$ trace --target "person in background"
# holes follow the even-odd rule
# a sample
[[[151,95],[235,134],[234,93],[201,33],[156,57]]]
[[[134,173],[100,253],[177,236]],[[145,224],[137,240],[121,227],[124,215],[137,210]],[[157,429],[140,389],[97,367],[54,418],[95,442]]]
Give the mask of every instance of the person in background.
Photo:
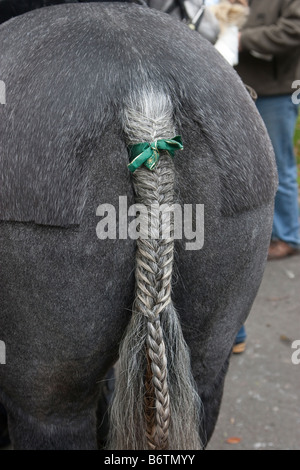
[[[264,121],[273,145],[277,164],[279,184],[275,199],[274,215],[272,236],[268,256],[269,260],[281,259],[285,257],[299,253],[300,247],[299,217],[297,171],[297,166],[293,144],[293,140],[299,105],[292,95],[295,91],[293,84],[300,79],[300,0],[249,0],[250,14],[246,23],[241,29],[239,39],[239,62],[235,68],[243,81],[255,89],[258,96],[256,103],[259,111]]]
[[[227,0],[231,3],[239,3],[243,5],[244,6],[248,6],[248,0]],[[214,5],[220,3],[220,0],[205,0],[205,5],[208,6]]]
[[[237,65],[239,57],[239,30],[245,22],[249,13],[249,9],[246,0],[220,0],[207,7],[211,13],[213,13],[219,24],[220,32],[214,46],[228,62],[232,66]]]

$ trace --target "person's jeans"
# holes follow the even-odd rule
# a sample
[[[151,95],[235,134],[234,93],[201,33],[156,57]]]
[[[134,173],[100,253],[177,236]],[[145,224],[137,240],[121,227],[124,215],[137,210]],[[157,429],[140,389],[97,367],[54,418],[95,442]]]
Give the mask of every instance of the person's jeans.
[[[246,341],[247,336],[244,324],[240,329],[235,339],[235,344],[239,344]]]
[[[265,124],[275,152],[278,174],[279,184],[275,199],[275,204],[272,235],[272,240],[281,240],[296,248],[300,248],[299,212],[298,203],[297,168],[293,145],[293,139],[298,112],[298,106],[294,104],[291,99],[291,95],[259,97],[256,102],[258,110]]]

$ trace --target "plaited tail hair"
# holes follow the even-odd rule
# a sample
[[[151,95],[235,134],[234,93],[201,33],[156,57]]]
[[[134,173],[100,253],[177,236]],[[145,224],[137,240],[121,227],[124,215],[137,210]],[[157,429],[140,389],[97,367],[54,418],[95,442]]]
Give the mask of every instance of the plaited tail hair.
[[[144,205],[149,212],[141,211],[139,218],[146,217],[147,223],[141,224],[136,253],[136,291],[131,320],[120,348],[119,371],[115,394],[111,408],[109,448],[119,450],[127,449],[134,450],[182,450],[186,449],[197,450],[203,447],[199,437],[200,416],[201,406],[191,372],[189,352],[183,336],[179,320],[171,299],[171,288],[174,253],[173,218],[168,211],[174,202],[174,163],[168,152],[163,152],[154,170],[150,171],[143,165],[133,173],[133,180],[136,202]],[[129,98],[123,117],[124,131],[128,145],[144,142],[152,142],[161,138],[170,139],[176,135],[173,120],[173,111],[171,102],[168,96],[152,91],[142,91]],[[150,227],[148,233],[143,233],[144,227]],[[163,211],[158,210],[165,204]],[[165,233],[170,233],[167,239]]]

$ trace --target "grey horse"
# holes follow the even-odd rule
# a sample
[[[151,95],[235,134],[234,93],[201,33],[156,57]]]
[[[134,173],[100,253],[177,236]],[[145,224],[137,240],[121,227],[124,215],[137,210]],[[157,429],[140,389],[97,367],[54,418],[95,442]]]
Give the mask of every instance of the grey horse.
[[[204,449],[212,434],[219,412],[223,388],[235,336],[248,315],[262,279],[271,232],[276,175],[272,148],[262,121],[242,82],[232,69],[205,39],[168,15],[132,4],[65,4],[33,11],[0,25],[0,80],[5,84],[6,102],[0,106],[0,338],[6,349],[6,364],[0,364],[0,399],[8,413],[10,438],[15,449],[97,449],[97,408],[108,371],[118,361],[116,387],[110,410],[108,449]],[[132,172],[128,160],[135,162],[145,149],[152,154]],[[174,207],[182,208],[182,220],[175,216]],[[152,232],[143,231],[150,215]],[[173,145],[184,149],[175,152],[163,145]],[[181,222],[182,237],[175,237]],[[155,156],[154,167],[145,165]],[[201,222],[203,240],[199,244]],[[169,222],[169,234],[164,235]]]

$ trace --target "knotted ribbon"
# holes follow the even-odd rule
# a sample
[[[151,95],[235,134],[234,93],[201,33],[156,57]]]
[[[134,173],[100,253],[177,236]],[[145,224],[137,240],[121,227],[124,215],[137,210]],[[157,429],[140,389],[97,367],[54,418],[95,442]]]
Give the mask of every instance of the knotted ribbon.
[[[136,144],[128,147],[129,153],[130,162],[128,165],[129,170],[133,172],[139,167],[143,164],[150,170],[154,170],[159,158],[161,151],[167,151],[173,158],[176,150],[182,150],[183,148],[181,136],[177,135],[171,139],[160,139],[156,141],[150,143],[146,142]]]

